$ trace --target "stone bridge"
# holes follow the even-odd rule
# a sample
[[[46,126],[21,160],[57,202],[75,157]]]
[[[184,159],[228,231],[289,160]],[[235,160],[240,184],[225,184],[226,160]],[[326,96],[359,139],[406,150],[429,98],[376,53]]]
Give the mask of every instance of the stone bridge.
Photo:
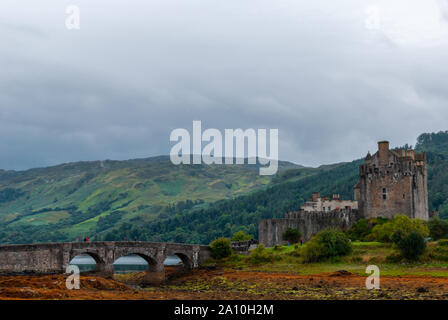
[[[65,272],[67,267],[73,258],[82,254],[89,254],[96,262],[96,271],[103,276],[113,276],[113,263],[119,258],[131,254],[137,255],[143,258],[148,264],[148,268],[145,279],[146,283],[159,283],[165,280],[164,262],[167,257],[173,255],[177,256],[182,260],[184,268],[189,269],[197,268],[199,264],[203,262],[210,257],[210,250],[208,246],[171,243],[165,243],[143,242],[136,241],[134,242],[85,242],[53,243],[9,245],[0,245],[0,273],[13,272],[59,273]]]

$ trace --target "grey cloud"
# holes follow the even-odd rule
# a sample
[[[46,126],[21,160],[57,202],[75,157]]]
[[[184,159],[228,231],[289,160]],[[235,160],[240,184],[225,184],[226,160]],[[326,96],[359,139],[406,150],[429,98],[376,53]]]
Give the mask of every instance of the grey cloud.
[[[437,0],[439,7],[440,7],[441,15],[443,19],[448,20],[448,1],[446,0]]]
[[[120,4],[102,0],[95,4],[79,0],[81,11],[81,30],[71,32],[64,29],[64,6],[54,7],[51,1],[41,1],[42,15],[28,20],[12,2],[1,12],[15,18],[14,25],[25,25],[32,30],[39,30],[35,38],[13,28],[1,28],[0,33],[7,36],[0,46],[0,168],[20,169],[80,160],[121,159],[167,154],[170,150],[169,133],[176,128],[191,128],[193,120],[202,120],[203,128],[279,128],[280,158],[307,165],[349,161],[375,150],[377,140],[389,139],[393,145],[412,144],[420,132],[446,130],[447,109],[446,64],[447,43],[426,47],[408,46],[397,43],[384,32],[372,32],[364,28],[364,8],[371,2],[343,1],[333,4],[326,2],[285,1],[280,3],[269,1],[149,1],[144,4],[135,0]]]
[[[18,34],[24,36],[39,37],[41,38],[46,36],[45,32],[44,32],[39,28],[31,26],[24,24],[16,24],[0,20],[0,29],[3,35],[4,34],[11,33]]]

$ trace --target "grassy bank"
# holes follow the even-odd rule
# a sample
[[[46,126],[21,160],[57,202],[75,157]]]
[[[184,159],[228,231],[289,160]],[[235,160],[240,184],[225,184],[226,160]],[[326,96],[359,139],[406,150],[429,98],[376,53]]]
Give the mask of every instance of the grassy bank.
[[[448,277],[448,246],[441,246],[436,243],[429,243],[426,252],[418,262],[410,262],[402,260],[396,261],[397,252],[393,245],[379,242],[352,242],[353,250],[351,254],[339,258],[316,263],[302,263],[300,255],[301,247],[292,245],[288,246],[280,246],[264,249],[259,259],[254,259],[253,252],[249,255],[233,254],[232,256],[221,261],[210,261],[206,264],[215,264],[224,269],[234,269],[246,271],[279,272],[283,272],[304,275],[309,275],[323,273],[329,273],[344,270],[359,275],[366,275],[365,269],[369,265],[378,265],[381,275],[388,276],[402,276],[406,275],[444,277]]]

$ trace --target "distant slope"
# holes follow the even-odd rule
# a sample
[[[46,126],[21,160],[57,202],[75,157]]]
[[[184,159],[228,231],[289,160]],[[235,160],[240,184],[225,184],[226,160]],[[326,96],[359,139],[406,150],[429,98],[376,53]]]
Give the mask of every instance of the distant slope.
[[[93,235],[111,228],[124,222],[144,223],[160,217],[167,217],[175,210],[211,203],[215,201],[248,193],[268,185],[272,181],[270,176],[259,176],[258,165],[173,165],[167,156],[123,161],[99,161],[68,163],[46,168],[40,168],[23,171],[0,171],[0,242],[16,242],[71,240],[83,234]],[[279,162],[280,171],[293,168],[307,169],[288,162]]]

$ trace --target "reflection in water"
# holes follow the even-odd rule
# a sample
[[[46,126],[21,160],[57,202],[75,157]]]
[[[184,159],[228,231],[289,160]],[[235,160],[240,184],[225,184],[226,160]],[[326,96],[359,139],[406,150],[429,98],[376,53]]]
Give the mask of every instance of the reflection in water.
[[[114,262],[114,273],[128,273],[146,270],[148,266],[147,262],[139,256],[135,255],[130,255],[121,257]],[[78,266],[81,272],[90,271],[94,270],[96,265],[95,260],[90,256],[86,254],[74,257],[69,264]],[[176,256],[168,256],[164,262],[164,266],[170,266],[182,264],[182,261]]]

